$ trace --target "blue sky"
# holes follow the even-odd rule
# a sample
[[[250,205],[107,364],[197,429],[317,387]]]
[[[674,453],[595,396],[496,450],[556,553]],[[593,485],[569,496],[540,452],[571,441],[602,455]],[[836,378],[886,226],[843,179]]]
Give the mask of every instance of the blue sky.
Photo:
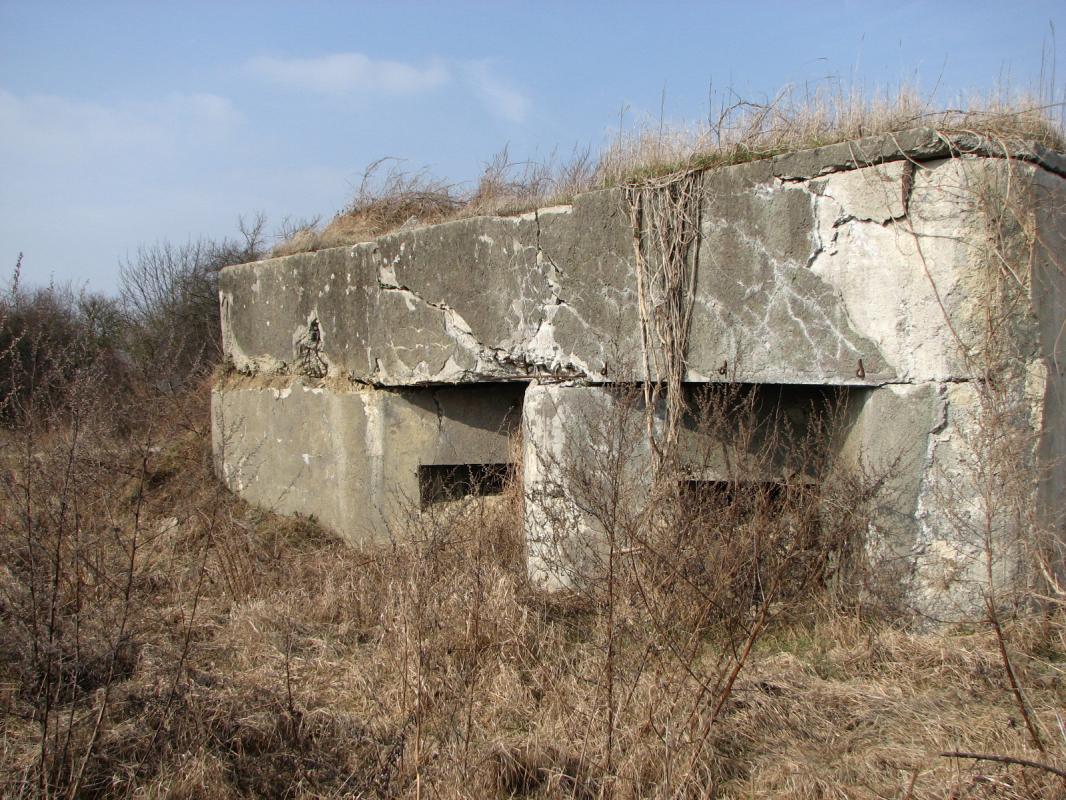
[[[793,3],[369,2],[60,3],[0,1],[0,270],[12,269],[19,251],[25,252],[24,280],[39,284],[55,280],[113,292],[120,262],[144,243],[233,234],[238,216],[264,212],[275,226],[285,217],[329,216],[345,205],[368,162],[390,155],[458,182],[475,179],[485,162],[505,144],[517,160],[588,145],[598,151],[618,125],[622,108],[627,121],[658,116],[663,97],[667,120],[697,121],[707,116],[709,85],[762,99],[786,84],[815,85],[828,78],[875,87],[916,80],[949,103],[960,91],[986,90],[1001,82],[1037,87],[1044,51],[1051,47],[1065,76],[1066,3],[1056,2],[816,2]]]

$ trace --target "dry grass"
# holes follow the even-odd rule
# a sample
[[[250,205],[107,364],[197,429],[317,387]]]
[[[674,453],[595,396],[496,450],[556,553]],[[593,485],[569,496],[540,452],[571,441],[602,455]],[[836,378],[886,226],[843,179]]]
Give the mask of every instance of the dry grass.
[[[381,235],[406,228],[475,216],[518,214],[535,207],[570,201],[574,195],[593,186],[595,166],[587,151],[576,151],[565,161],[553,154],[543,162],[513,162],[505,146],[486,166],[472,192],[424,172],[408,172],[394,159],[378,159],[365,170],[355,197],[349,205],[324,226],[315,221],[290,226],[281,233],[282,242],[274,249],[274,255],[284,255],[367,241]]]
[[[401,169],[395,159],[379,159],[366,167],[355,197],[347,208],[343,210],[325,227],[320,227],[315,221],[297,224],[282,234],[285,240],[274,249],[276,255],[313,250],[365,241],[405,225],[438,223],[454,216],[464,205],[454,186],[431,176],[425,172],[409,173]]]
[[[730,658],[728,642],[707,628],[689,663],[648,647],[649,636],[629,628],[621,599],[612,624],[598,595],[540,595],[526,581],[515,490],[504,503],[460,506],[446,520],[420,519],[386,545],[351,549],[327,537],[311,521],[286,519],[252,509],[222,489],[212,474],[204,387],[153,418],[152,433],[123,442],[87,430],[70,470],[70,431],[36,434],[28,461],[20,460],[25,442],[9,432],[4,449],[5,489],[29,487],[41,495],[31,503],[39,553],[58,553],[59,573],[37,565],[47,582],[32,582],[23,520],[11,502],[2,513],[0,778],[7,796],[28,795],[230,797],[560,797],[835,797],[1056,797],[1057,777],[1030,768],[941,758],[942,750],[970,750],[1049,760],[1029,750],[990,632],[960,630],[938,637],[903,632],[885,618],[831,604],[820,592],[766,629],[701,746],[693,747],[711,711],[692,675]],[[1056,743],[1050,757],[1063,764],[1062,708],[1066,705],[1066,625],[1054,616],[1013,623],[1011,634],[1031,703]],[[614,650],[613,744],[607,743],[603,689],[607,640]],[[29,587],[46,593],[56,579],[55,625],[30,613]],[[78,527],[63,527],[59,506],[71,481],[81,506]],[[42,750],[42,716],[50,720]]]
[[[1032,96],[1004,93],[970,97],[954,108],[934,105],[918,91],[905,86],[893,93],[868,95],[859,91],[830,88],[802,93],[788,86],[767,103],[755,103],[739,98],[723,101],[719,109],[704,123],[694,126],[645,126],[629,134],[621,133],[600,159],[600,184],[615,185],[678,171],[709,168],[767,158],[779,154],[925,126],[947,133],[969,131],[1003,140],[1031,140],[1057,151],[1066,147],[1061,118],[1061,104],[1043,102]]]
[[[770,100],[756,102],[729,95],[702,123],[690,125],[644,120],[627,129],[621,123],[617,134],[596,158],[587,150],[576,150],[564,159],[554,152],[544,161],[513,162],[506,147],[488,163],[472,191],[420,171],[408,172],[394,159],[377,160],[366,169],[353,201],[324,226],[315,221],[284,226],[274,256],[363,242],[403,228],[480,215],[508,215],[572,201],[580,192],[638,182],[674,173],[718,167],[772,157],[779,154],[919,127],[929,127],[948,133],[970,131],[1005,141],[1033,141],[1054,150],[1066,150],[1061,103],[1040,100],[1036,96],[1007,92],[968,97],[952,109],[939,105],[907,85],[891,93],[869,94],[832,83],[810,92],[787,87]]]

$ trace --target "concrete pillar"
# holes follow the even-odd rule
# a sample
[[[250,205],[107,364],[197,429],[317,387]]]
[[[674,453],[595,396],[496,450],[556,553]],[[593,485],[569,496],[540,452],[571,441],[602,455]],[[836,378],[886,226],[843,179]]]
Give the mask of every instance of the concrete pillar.
[[[532,383],[527,390],[523,410],[523,454],[524,522],[530,576],[534,583],[545,588],[577,588],[600,567],[609,536],[622,534],[640,512],[651,477],[651,459],[646,440],[643,405],[634,386],[627,389]]]

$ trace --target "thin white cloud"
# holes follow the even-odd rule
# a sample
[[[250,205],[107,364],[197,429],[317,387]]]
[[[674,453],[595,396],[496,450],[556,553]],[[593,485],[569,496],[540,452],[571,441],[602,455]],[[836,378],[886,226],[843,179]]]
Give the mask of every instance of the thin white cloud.
[[[247,151],[247,142],[236,135],[244,118],[225,97],[212,94],[170,94],[147,100],[95,101],[55,95],[14,92],[0,87],[0,227],[0,243],[9,249],[0,255],[7,261],[11,248],[26,252],[25,277],[31,283],[44,283],[52,276],[59,280],[90,281],[99,288],[114,286],[116,260],[127,247],[167,234],[179,238],[196,232],[214,233],[223,222],[219,209],[234,194],[222,171]],[[226,206],[225,225],[246,208]],[[185,224],[193,218],[201,225],[197,230]]]
[[[101,152],[118,154],[132,150],[161,152],[187,148],[191,143],[214,141],[238,125],[243,118],[227,98],[211,94],[172,94],[149,102],[106,104],[41,94],[18,95],[0,88],[0,129],[6,133],[0,139],[0,153],[16,157],[22,165],[37,159],[54,163],[68,159],[96,158]]]
[[[311,58],[292,58],[258,57],[249,60],[244,67],[249,73],[282,87],[320,93],[337,94],[360,92],[394,95],[410,94],[435,89],[447,83],[451,78],[450,71],[442,61],[435,60],[422,67],[398,61],[373,59],[361,53],[338,53]]]
[[[523,123],[528,116],[531,106],[531,101],[527,96],[494,74],[486,62],[474,62],[467,65],[466,72],[473,90],[492,113],[514,123]]]
[[[496,74],[489,61],[448,61],[433,59],[422,65],[397,61],[374,59],[362,53],[348,52],[304,58],[260,57],[249,59],[243,66],[246,73],[280,88],[318,94],[400,96],[432,91],[454,84],[477,97],[490,113],[513,123],[523,123],[530,113],[531,101],[527,96]]]
[[[203,123],[229,127],[242,121],[243,117],[228,98],[210,93],[172,94],[156,104],[156,109],[162,114],[185,118],[198,124]]]

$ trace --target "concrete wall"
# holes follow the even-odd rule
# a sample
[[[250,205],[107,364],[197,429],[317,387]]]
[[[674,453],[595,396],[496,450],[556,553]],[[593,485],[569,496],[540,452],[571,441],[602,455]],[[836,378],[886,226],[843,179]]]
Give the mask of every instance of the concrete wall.
[[[910,149],[893,151],[883,137],[704,173],[698,279],[688,360],[690,381],[715,381],[724,362],[732,379],[768,383],[859,384],[959,379],[968,372],[957,356],[953,328],[964,338],[980,325],[981,271],[970,269],[971,249],[984,224],[971,187],[1008,168],[1005,159],[946,158],[937,134],[921,131],[895,138]],[[226,268],[220,279],[226,354],[240,372],[287,374],[312,372],[381,386],[572,377],[588,383],[640,378],[640,345],[630,221],[620,189],[580,195],[572,204],[508,218],[476,218],[397,232],[369,243]],[[1061,193],[1059,175],[1032,167],[1026,174],[1039,176],[1044,192]],[[317,320],[321,336],[308,359],[308,326]]]
[[[1009,434],[1013,463],[1026,479],[1012,487],[1015,518],[1027,506],[1044,527],[1060,529],[1066,482],[1065,279],[1066,160],[1025,142],[998,149],[972,137],[917,130],[707,171],[700,178],[692,322],[686,350],[686,382],[848,388],[853,426],[835,447],[843,464],[894,467],[883,502],[870,524],[870,545],[921,613],[944,618],[978,607],[983,584],[981,517],[989,515],[987,442],[981,437],[992,419]],[[581,195],[571,204],[508,218],[477,218],[400,231],[368,243],[225,268],[220,281],[224,348],[234,375],[219,384],[215,402],[220,470],[232,487],[256,503],[309,514],[352,539],[383,535],[398,514],[387,507],[416,508],[418,465],[438,463],[502,463],[505,433],[515,429],[524,392],[525,473],[527,524],[534,573],[542,541],[561,538],[543,522],[548,509],[575,530],[593,530],[566,490],[549,499],[544,488],[555,479],[535,465],[555,463],[580,435],[577,412],[617,408],[619,386],[643,381],[633,233],[624,193],[613,189]],[[1029,543],[1018,542],[1019,521],[996,511],[997,579],[1006,588],[1022,580]],[[641,472],[643,462],[638,441],[631,469]]]
[[[223,480],[234,491],[258,505],[282,513],[297,513],[309,516],[352,541],[384,540],[417,515],[420,504],[419,467],[423,465],[502,464],[512,462],[511,438],[519,424],[523,386],[446,387],[395,391],[331,384],[304,378],[288,380],[234,377],[218,382],[211,396],[216,463]]]
[[[656,469],[647,436],[646,407],[642,392],[634,386],[583,386],[533,383],[526,391],[523,412],[523,476],[527,507],[524,523],[531,578],[539,585],[551,588],[575,587],[596,570],[607,528],[624,529],[639,522],[655,499],[647,494]],[[830,390],[807,386],[754,385],[719,387],[688,385],[688,412],[679,432],[677,482],[763,482],[783,485],[810,482],[822,447],[836,449],[840,446],[827,424],[826,436],[815,441],[817,423],[836,420],[847,426],[849,401],[861,407],[868,391],[862,389]],[[652,424],[657,438],[664,432],[666,412],[663,402],[656,406]],[[769,439],[785,428],[789,434],[774,442]]]

